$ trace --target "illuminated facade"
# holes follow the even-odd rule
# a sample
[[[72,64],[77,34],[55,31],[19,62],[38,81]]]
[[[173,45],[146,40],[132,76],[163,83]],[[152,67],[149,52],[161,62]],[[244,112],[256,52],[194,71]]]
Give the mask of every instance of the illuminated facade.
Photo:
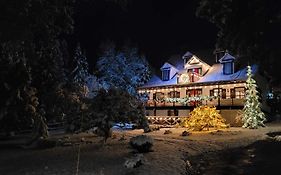
[[[176,60],[171,60],[163,64],[161,68],[161,78],[155,75],[143,86],[138,89],[138,93],[147,95],[146,107],[148,119],[152,119],[159,118],[167,120],[171,118],[184,117],[188,116],[189,112],[197,105],[201,105],[216,106],[218,110],[223,110],[222,112],[229,110],[236,111],[243,108],[245,93],[245,83],[247,78],[246,67],[243,69],[235,71],[235,57],[226,52],[218,59],[217,63],[211,66],[196,56],[188,52],[183,57]],[[212,96],[216,99],[199,101],[191,101],[187,104],[175,103],[177,102],[170,103],[160,99],[170,98],[201,97],[204,96]],[[257,65],[252,65],[253,74],[257,74]],[[230,120],[234,120],[232,116]]]

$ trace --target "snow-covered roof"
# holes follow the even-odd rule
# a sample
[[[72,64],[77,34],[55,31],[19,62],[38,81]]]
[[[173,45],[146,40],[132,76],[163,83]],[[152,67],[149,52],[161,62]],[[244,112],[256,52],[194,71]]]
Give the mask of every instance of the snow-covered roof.
[[[177,79],[177,75],[179,75],[183,74],[187,72],[186,68],[184,66],[184,62],[181,58],[188,57],[190,58],[187,62],[188,66],[188,69],[192,68],[196,68],[199,66],[196,63],[199,62],[208,65],[207,71],[198,81],[190,83],[191,84],[202,83],[211,83],[222,82],[227,81],[225,82],[238,81],[245,81],[247,78],[247,71],[246,67],[232,74],[223,74],[223,64],[219,64],[222,63],[223,63],[235,60],[235,57],[234,57],[228,53],[225,53],[223,57],[219,60],[220,62],[221,63],[217,64],[212,65],[214,66],[210,66],[195,55],[187,51],[183,57],[180,56],[176,56],[172,57],[166,62],[164,64],[161,68],[162,69],[169,67],[171,67],[176,68],[176,72],[175,74],[170,80],[166,81],[161,80],[158,76],[154,75],[146,84],[139,88],[148,88],[164,86],[169,86],[178,85]],[[253,75],[257,72],[258,67],[257,65],[253,65],[252,67],[252,71]],[[193,62],[194,60],[195,62],[194,64]]]
[[[172,67],[176,69],[176,67],[175,67],[171,64],[167,62],[163,63],[165,64],[159,69],[163,70],[161,69],[171,68]]]
[[[170,57],[170,58],[167,62],[173,65],[177,70],[181,70],[184,69],[184,62],[179,55],[177,55]]]
[[[211,82],[228,81],[238,81],[240,80],[245,81],[247,78],[247,68],[242,69],[232,74],[228,75],[223,74],[223,65],[221,64],[214,64],[209,70],[205,76],[204,76],[198,81],[195,83],[204,83]],[[253,75],[257,72],[258,67],[257,65],[253,65],[252,67],[252,71]]]
[[[163,86],[176,85],[177,83],[177,77],[176,75],[171,78],[170,80],[166,81],[161,80],[158,76],[154,75],[153,75],[151,79],[144,85],[140,88],[156,87]]]
[[[237,59],[228,53],[225,53],[224,56],[219,59],[219,62],[222,63],[229,62],[234,60]]]
[[[226,81],[226,82],[235,81],[245,81],[247,78],[247,70],[246,66],[245,68],[238,71],[233,74],[227,75],[223,74],[223,65],[221,64],[214,64],[209,70],[206,75],[205,75],[202,77],[196,82],[195,82],[191,84],[198,83],[212,83]],[[168,81],[163,81],[158,77],[154,75],[145,85],[140,88],[144,88],[157,87],[164,86],[177,85],[177,76],[171,77],[173,78]],[[252,68],[252,73],[253,75],[257,73],[258,67],[257,65],[253,65]]]

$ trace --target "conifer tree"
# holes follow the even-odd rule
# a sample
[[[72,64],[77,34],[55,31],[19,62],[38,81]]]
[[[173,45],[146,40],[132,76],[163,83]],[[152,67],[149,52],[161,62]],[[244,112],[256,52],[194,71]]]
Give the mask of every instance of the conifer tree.
[[[84,86],[86,84],[86,80],[90,74],[89,75],[88,68],[88,64],[86,56],[82,53],[80,45],[78,45],[75,51],[74,59],[75,69],[73,71],[73,79],[74,83],[76,83],[80,86]]]
[[[144,56],[139,55],[137,48],[126,47],[122,50],[116,50],[114,43],[110,43],[103,49],[103,53],[97,62],[97,70],[100,77],[99,77],[101,85],[104,89],[119,88],[125,91],[134,96],[137,96],[137,92],[136,89],[147,81],[148,81],[150,75],[149,66]]]
[[[3,19],[1,21],[4,25],[1,26],[0,33],[0,63],[1,67],[0,74],[0,128],[10,132],[18,131],[32,127],[34,132],[34,139],[48,136],[47,122],[56,117],[55,111],[63,103],[55,104],[57,96],[57,89],[61,89],[66,81],[65,70],[65,58],[61,50],[66,50],[66,46],[62,44],[63,34],[70,34],[73,29],[72,8],[75,2],[71,0],[51,1],[44,0],[40,1],[34,0],[17,2],[6,0],[0,0],[0,6],[4,9],[10,10],[0,10],[0,15]]]
[[[243,126],[245,128],[255,129],[259,127],[260,126],[265,126],[264,123],[266,119],[264,114],[261,110],[261,105],[259,101],[259,95],[257,89],[256,81],[253,79],[252,74],[251,66],[247,66],[247,75],[248,77],[246,81],[246,89],[245,104],[244,106],[242,118]]]

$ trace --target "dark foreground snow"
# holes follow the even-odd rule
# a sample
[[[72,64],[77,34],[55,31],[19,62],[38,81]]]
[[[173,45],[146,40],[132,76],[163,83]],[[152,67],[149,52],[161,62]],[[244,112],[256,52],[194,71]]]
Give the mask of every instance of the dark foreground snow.
[[[14,142],[9,146],[5,140],[0,140],[0,174],[9,175],[33,175],[37,174],[48,175],[52,174],[61,175],[75,174],[76,170],[78,148],[81,143],[81,153],[79,170],[79,174],[84,175],[109,175],[114,174],[118,175],[133,174],[160,174],[167,175],[184,173],[185,164],[184,157],[189,160],[194,171],[202,174],[278,174],[278,166],[281,161],[281,142],[276,141],[265,134],[272,132],[281,131],[281,123],[276,124],[271,124],[267,127],[256,130],[251,130],[239,128],[231,128],[227,130],[219,131],[213,131],[201,133],[193,133],[189,136],[184,137],[180,135],[184,129],[180,128],[172,128],[170,134],[164,134],[166,129],[162,129],[148,134],[154,138],[153,152],[144,153],[144,164],[137,168],[131,169],[125,168],[124,164],[128,159],[132,158],[134,152],[131,148],[128,143],[131,137],[139,134],[143,134],[141,130],[125,131],[126,132],[115,131],[113,139],[109,139],[107,144],[103,146],[100,138],[92,134],[68,135],[70,136],[61,135],[55,136],[69,143],[64,146],[56,146],[51,148],[41,149],[24,149],[15,147],[11,147]],[[125,137],[121,136],[125,133]]]

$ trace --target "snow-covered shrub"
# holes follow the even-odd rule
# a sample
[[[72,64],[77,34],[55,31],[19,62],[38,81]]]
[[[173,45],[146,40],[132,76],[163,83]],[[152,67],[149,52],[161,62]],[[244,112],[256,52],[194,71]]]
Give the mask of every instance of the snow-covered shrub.
[[[182,136],[189,136],[191,134],[187,131],[183,131],[181,135]]]
[[[172,131],[170,130],[166,130],[165,129],[164,134],[172,134]]]
[[[143,153],[151,151],[151,149],[153,145],[153,140],[150,136],[144,135],[140,135],[135,137],[134,137],[130,139],[130,144],[132,147],[133,148],[137,150],[138,152]]]
[[[160,127],[156,125],[150,125],[146,128],[144,128],[144,133],[146,133],[160,130]]]
[[[83,126],[91,127],[85,129],[89,129],[93,127],[97,127],[102,132],[105,139],[111,137],[109,130],[114,126],[115,123],[135,123],[137,126],[144,127],[147,125],[145,114],[145,109],[142,102],[141,102],[135,97],[131,95],[127,92],[123,90],[115,88],[112,88],[107,91],[102,89],[98,93],[93,99],[88,99],[90,100],[89,111],[88,116],[85,117],[90,119],[88,120],[84,119],[87,123],[83,124]]]
[[[143,164],[144,163],[144,159],[143,154],[136,154],[133,158],[127,159],[124,164],[125,167],[128,168],[136,168]]]

